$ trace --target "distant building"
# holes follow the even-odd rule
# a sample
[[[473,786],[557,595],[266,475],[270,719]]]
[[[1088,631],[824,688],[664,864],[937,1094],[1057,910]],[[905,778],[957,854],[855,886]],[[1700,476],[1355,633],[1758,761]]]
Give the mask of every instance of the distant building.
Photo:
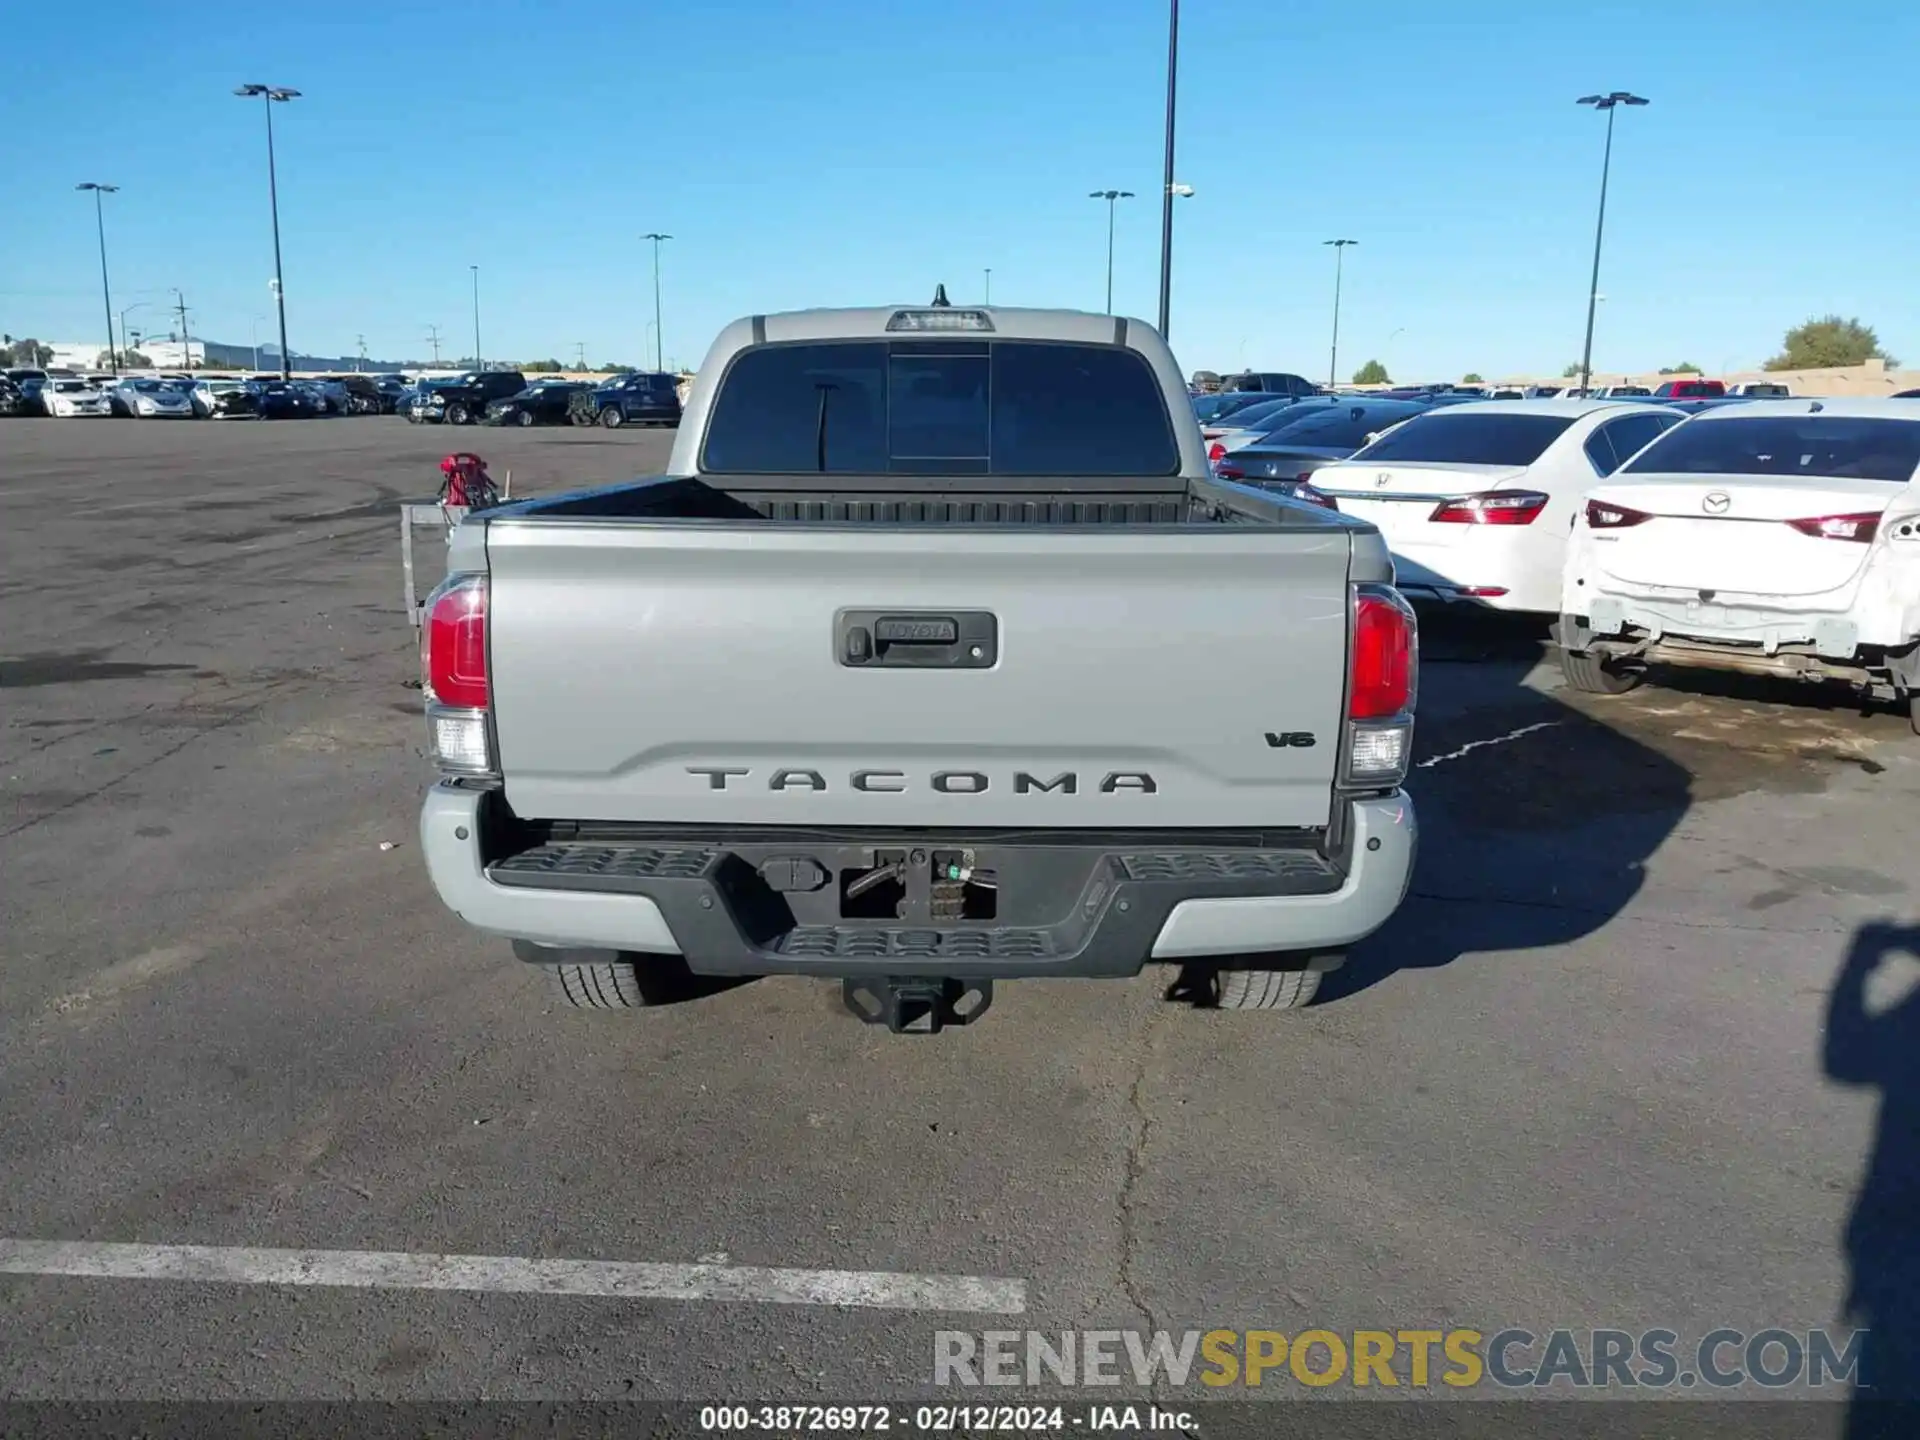
[[[87,342],[47,342],[52,354],[49,363],[50,368],[90,371],[103,367],[96,364],[107,348],[99,341]]]
[[[148,339],[142,341],[137,348],[158,369],[207,368],[207,346],[198,339],[189,340],[185,345],[175,340]]]

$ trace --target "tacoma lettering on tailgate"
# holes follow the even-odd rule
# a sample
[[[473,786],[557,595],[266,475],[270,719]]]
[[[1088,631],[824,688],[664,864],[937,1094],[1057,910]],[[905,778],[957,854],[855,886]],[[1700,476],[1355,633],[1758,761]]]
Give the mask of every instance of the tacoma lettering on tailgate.
[[[885,769],[857,769],[831,787],[825,773],[811,768],[783,767],[770,771],[765,782],[766,790],[822,792],[840,786],[868,793],[903,793],[916,787],[916,778],[904,771]],[[918,783],[941,794],[961,795],[986,793],[993,781],[984,771],[956,769],[935,771]],[[1070,771],[1043,778],[1023,771],[1015,771],[1010,782],[1015,794],[1049,793],[1073,795],[1080,792],[1080,776]],[[1106,772],[1096,784],[1097,793],[1158,793],[1157,781],[1147,772]],[[709,790],[727,790],[734,779],[754,783],[755,771],[748,767],[687,767],[687,774],[706,777]]]

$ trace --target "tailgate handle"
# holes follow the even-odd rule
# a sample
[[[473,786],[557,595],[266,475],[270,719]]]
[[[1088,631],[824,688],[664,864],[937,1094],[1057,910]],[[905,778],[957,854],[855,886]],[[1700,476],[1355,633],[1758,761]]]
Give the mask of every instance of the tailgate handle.
[[[835,620],[835,651],[840,665],[859,668],[933,668],[966,669],[992,668],[997,662],[997,618],[989,611],[926,611],[863,609],[840,611]]]

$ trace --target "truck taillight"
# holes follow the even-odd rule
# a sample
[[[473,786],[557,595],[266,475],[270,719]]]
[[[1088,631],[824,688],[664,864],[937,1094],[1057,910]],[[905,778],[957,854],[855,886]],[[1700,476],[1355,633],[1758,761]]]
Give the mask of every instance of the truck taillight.
[[[1363,585],[1354,587],[1347,733],[1342,778],[1348,786],[1378,788],[1400,784],[1405,778],[1410,757],[1413,714],[1417,691],[1418,643],[1416,618],[1408,602],[1391,586]]]
[[[485,708],[488,703],[486,636],[488,585],[482,576],[452,576],[430,596],[422,628],[423,681],[429,699],[460,708]]]
[[[1227,453],[1225,446],[1216,440],[1210,446],[1208,452],[1208,458],[1210,462],[1220,462]]]
[[[427,600],[421,628],[422,683],[426,701],[431,755],[443,773],[464,776],[495,775],[488,712],[489,694],[487,626],[489,603],[488,581],[481,575],[453,575],[440,585]]]

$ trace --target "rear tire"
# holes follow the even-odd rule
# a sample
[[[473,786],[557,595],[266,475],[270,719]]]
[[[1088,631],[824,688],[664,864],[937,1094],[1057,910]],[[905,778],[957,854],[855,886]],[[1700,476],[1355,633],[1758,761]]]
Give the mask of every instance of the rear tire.
[[[535,424],[535,418],[531,411],[523,410],[517,414],[517,424],[523,427],[529,427]]]
[[[625,422],[625,416],[618,406],[610,405],[601,410],[599,417],[599,423],[604,427],[610,429],[620,428]]]
[[[1323,972],[1318,970],[1289,970],[1222,968],[1213,973],[1211,1000],[1214,1008],[1226,1010],[1292,1010],[1305,1008],[1317,993]]]
[[[1908,693],[1908,702],[1910,726],[1915,735],[1920,735],[1920,691]]]
[[[545,966],[554,999],[572,1008],[602,1010],[646,1008],[648,1002],[644,997],[637,967],[630,961],[622,958],[607,962],[565,963]]]
[[[664,1007],[715,995],[744,981],[695,975],[679,955],[624,952],[608,949],[575,949],[548,947],[517,939],[512,945],[516,956],[545,970],[555,1001],[574,1009],[621,1010]]]
[[[1613,667],[1604,657],[1592,652],[1576,653],[1562,649],[1560,653],[1560,666],[1564,680],[1570,688],[1581,692],[1615,696],[1631,692],[1645,680],[1644,672],[1639,670],[1624,670]]]

